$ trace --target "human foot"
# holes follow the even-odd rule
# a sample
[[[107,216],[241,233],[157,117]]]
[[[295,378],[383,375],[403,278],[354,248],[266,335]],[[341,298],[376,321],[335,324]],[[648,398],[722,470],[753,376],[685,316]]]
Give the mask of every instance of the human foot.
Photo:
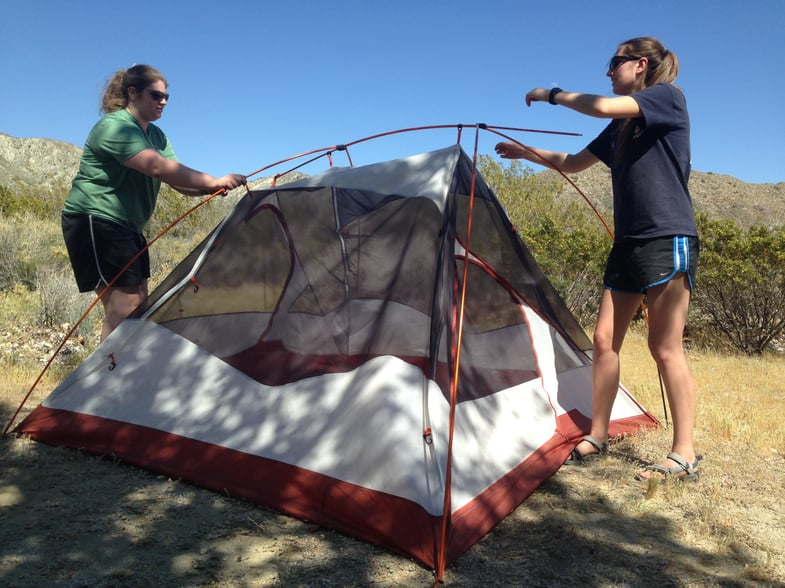
[[[695,461],[691,464],[678,454],[674,452],[670,452],[667,456],[665,465],[653,464],[645,467],[644,470],[636,475],[636,479],[640,481],[648,481],[654,478],[659,479],[673,479],[677,481],[698,481],[700,474],[698,467],[703,456],[696,456]],[[673,467],[669,467],[671,463],[676,465]]]
[[[569,457],[564,463],[564,465],[581,465],[585,464],[589,461],[599,458],[606,454],[608,449],[608,445],[607,441],[603,443],[599,441],[595,438],[589,435],[585,435],[572,451]],[[579,449],[583,446],[584,452]]]

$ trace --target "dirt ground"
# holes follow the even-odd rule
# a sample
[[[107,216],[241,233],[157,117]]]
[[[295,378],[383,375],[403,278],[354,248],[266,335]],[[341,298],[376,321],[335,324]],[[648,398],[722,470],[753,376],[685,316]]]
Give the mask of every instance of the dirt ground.
[[[270,586],[390,586],[423,587],[434,585],[434,573],[415,562],[318,526],[118,462],[10,436],[0,439],[0,585],[5,587]],[[607,458],[588,467],[562,468],[486,537],[448,567],[443,580],[447,586],[681,586],[700,587],[785,586],[785,479],[782,455],[756,457],[737,445],[701,441],[705,456],[701,481],[693,484],[666,484],[650,487],[633,479],[642,461],[661,456],[671,432],[663,429],[620,441]],[[4,424],[10,415],[3,406]]]

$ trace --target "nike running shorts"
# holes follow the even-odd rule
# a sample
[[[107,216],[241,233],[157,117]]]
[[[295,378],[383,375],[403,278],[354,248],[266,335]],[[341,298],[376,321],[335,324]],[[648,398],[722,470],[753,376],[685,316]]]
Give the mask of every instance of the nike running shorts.
[[[662,238],[642,239],[628,238],[614,244],[608,258],[604,279],[604,286],[612,290],[633,293],[645,293],[648,288],[668,282],[679,273],[686,273],[690,289],[694,289],[699,253],[699,238],[694,236],[671,236]]]

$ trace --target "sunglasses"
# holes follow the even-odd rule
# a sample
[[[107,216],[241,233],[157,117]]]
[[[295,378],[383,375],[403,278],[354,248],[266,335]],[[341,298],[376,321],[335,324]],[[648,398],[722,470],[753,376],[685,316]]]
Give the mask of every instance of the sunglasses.
[[[610,59],[608,67],[608,71],[612,72],[616,70],[621,64],[631,61],[636,61],[641,58],[637,56],[623,55],[617,55]]]
[[[170,94],[154,90],[146,90],[155,102],[160,102],[164,100],[168,102],[170,98]]]

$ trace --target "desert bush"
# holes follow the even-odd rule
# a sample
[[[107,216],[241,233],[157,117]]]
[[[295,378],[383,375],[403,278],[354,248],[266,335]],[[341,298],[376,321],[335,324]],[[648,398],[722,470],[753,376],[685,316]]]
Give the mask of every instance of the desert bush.
[[[704,214],[698,214],[698,221],[701,238],[701,252],[694,305],[696,327],[692,331],[703,345],[717,347],[725,345],[748,354],[761,354],[785,335],[785,226],[774,228],[754,226],[744,230],[731,220],[710,219]]]
[[[59,224],[47,219],[42,219],[29,212],[10,218],[0,216],[0,289],[8,289],[20,284],[30,289],[35,289],[40,281],[55,269],[67,264],[67,254],[64,246]]]
[[[94,298],[94,294],[83,294],[79,293],[72,274],[69,268],[62,267],[53,271],[44,278],[39,279],[36,290],[37,298],[37,303],[35,307],[35,325],[49,328],[76,325]],[[92,334],[96,326],[102,319],[99,312],[94,312],[77,327],[77,333],[87,337]]]
[[[35,214],[29,212],[9,218],[0,216],[0,289],[21,302],[11,311],[15,322],[44,328],[59,327],[65,324],[74,325],[89,304],[85,297],[79,294],[71,270],[59,225],[51,220],[38,218]],[[95,323],[90,319],[79,331],[89,336]]]
[[[17,226],[0,216],[0,290],[8,290],[28,276],[32,268],[20,266],[20,259],[23,253],[22,248],[17,235]]]
[[[59,184],[44,189],[17,182],[12,189],[7,186],[0,185],[0,216],[7,218],[30,215],[40,219],[54,219],[59,217],[65,197],[68,191],[66,186]]]

